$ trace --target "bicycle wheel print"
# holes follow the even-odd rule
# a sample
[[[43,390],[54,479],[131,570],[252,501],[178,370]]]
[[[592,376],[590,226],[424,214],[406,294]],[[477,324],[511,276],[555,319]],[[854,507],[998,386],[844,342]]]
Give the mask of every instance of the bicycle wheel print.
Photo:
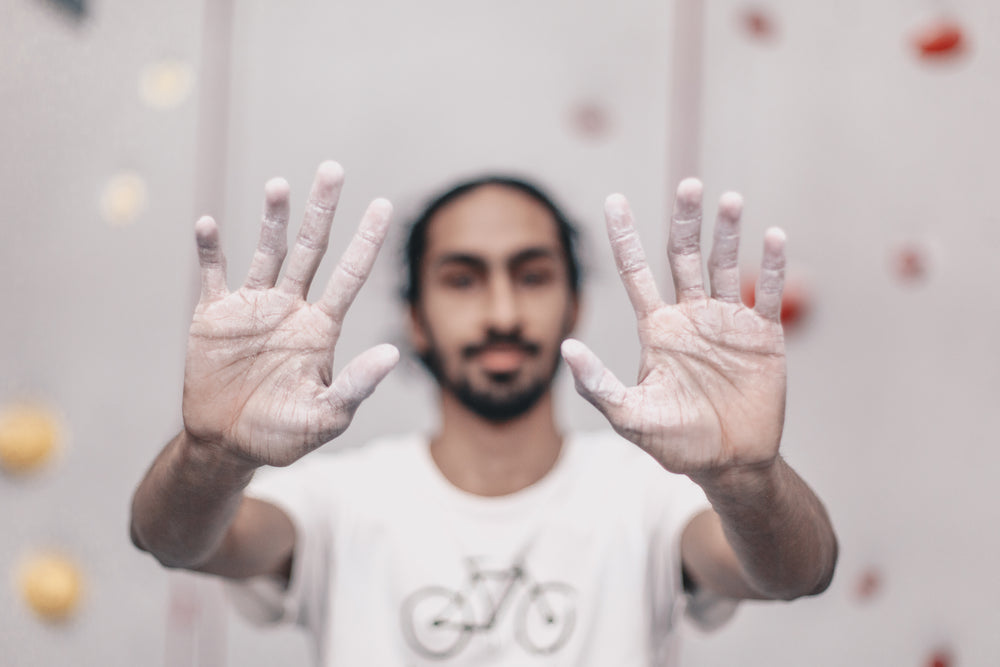
[[[532,586],[522,598],[516,618],[516,629],[518,642],[528,651],[542,655],[554,653],[564,646],[572,634],[575,622],[575,590],[568,585],[558,582],[548,582]]]
[[[425,657],[441,660],[451,657],[461,651],[471,638],[473,631],[471,604],[460,593],[441,586],[429,586],[415,592],[406,599],[401,610],[401,619],[404,636],[412,648]]]

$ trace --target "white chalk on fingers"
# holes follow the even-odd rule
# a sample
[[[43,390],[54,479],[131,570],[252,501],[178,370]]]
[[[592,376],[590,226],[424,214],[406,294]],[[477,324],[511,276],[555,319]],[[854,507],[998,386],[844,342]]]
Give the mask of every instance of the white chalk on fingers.
[[[321,163],[317,169],[316,175],[325,179],[332,180],[339,180],[343,179],[345,172],[343,168],[338,162],[331,160],[326,160]]]
[[[689,177],[682,180],[678,185],[676,190],[677,202],[678,206],[687,208],[693,205],[700,205],[703,193],[703,183],[697,178],[693,177]]]
[[[276,177],[267,181],[265,185],[265,196],[268,204],[274,205],[280,203],[289,197],[290,193],[290,185],[283,177]]]
[[[373,200],[369,206],[369,210],[375,212],[384,217],[390,217],[393,212],[393,205],[388,199],[379,197]]]
[[[741,214],[744,204],[743,198],[739,193],[733,192],[726,192],[720,197],[719,204],[719,213],[727,216],[731,218],[737,218]]]
[[[579,358],[580,356],[585,354],[587,349],[585,345],[577,339],[571,338],[566,338],[561,345],[561,352],[567,360]]]
[[[397,364],[400,357],[398,349],[390,344],[381,344],[368,349],[350,361],[339,374],[329,390],[329,395],[336,397],[336,401],[352,412],[366,398],[372,394],[376,387]]]
[[[370,203],[364,215],[362,222],[361,229],[367,232],[374,231],[376,237],[368,239],[379,244],[380,244],[386,233],[390,222],[393,211],[393,206],[387,199],[381,198],[377,198]]]
[[[207,215],[197,219],[195,226],[195,233],[199,239],[208,239],[213,236],[217,237],[218,231],[216,223],[212,217]]]
[[[604,365],[596,355],[583,343],[575,339],[570,338],[562,342],[561,351],[565,360],[570,367],[579,386],[587,398],[596,400],[601,404],[619,405],[624,399],[626,388]]]
[[[776,227],[771,227],[766,230],[764,238],[766,243],[770,244],[770,246],[777,249],[778,248],[783,247],[787,239],[787,236],[783,229]]]
[[[380,367],[390,369],[396,365],[399,361],[401,356],[398,348],[394,345],[388,343],[384,343],[371,348],[369,352],[371,356],[370,359],[372,363]]]
[[[762,260],[762,268],[766,270],[783,271],[785,264],[785,253],[786,236],[783,230],[777,227],[772,227],[766,230],[764,237],[764,256]]]
[[[606,215],[610,218],[616,219],[620,219],[629,213],[629,206],[626,197],[620,193],[613,193],[606,198],[604,207]]]

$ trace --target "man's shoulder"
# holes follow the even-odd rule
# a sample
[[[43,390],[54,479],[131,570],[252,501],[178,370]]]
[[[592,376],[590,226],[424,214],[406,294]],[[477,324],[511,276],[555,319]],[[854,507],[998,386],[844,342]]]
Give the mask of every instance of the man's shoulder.
[[[653,457],[636,445],[609,429],[571,434],[568,440],[572,444],[568,458],[577,475],[594,477],[594,484],[621,487],[622,492],[642,493],[648,489],[658,493],[693,486],[692,482],[685,476],[672,473],[663,468]]]
[[[415,455],[421,452],[428,444],[428,439],[426,435],[414,432],[379,436],[358,444],[331,451],[327,456],[333,460],[354,461],[383,458],[396,458],[402,455]]]
[[[367,470],[378,470],[383,475],[391,475],[393,470],[411,468],[416,464],[426,447],[427,438],[415,433],[379,437],[361,444],[352,444],[341,446],[329,445],[306,456],[285,468],[262,470],[258,477],[262,481],[280,480],[287,484],[300,484],[307,488],[318,487],[329,488],[332,482],[340,485],[349,484],[353,480],[365,479]]]
[[[615,468],[620,467],[639,468],[664,471],[655,460],[640,448],[610,429],[574,432],[566,439],[572,446],[572,456],[583,465],[600,468],[608,466]]]

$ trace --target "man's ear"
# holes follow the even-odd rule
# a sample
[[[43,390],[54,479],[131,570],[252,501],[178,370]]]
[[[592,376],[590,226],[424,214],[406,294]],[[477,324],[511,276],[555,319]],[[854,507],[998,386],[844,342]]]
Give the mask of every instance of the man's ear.
[[[420,314],[416,305],[409,305],[408,314],[410,339],[414,350],[420,355],[425,354],[429,346],[428,336]]]

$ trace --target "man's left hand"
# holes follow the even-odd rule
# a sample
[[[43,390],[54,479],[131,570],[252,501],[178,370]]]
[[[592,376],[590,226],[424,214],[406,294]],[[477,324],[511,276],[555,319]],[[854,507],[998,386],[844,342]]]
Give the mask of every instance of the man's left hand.
[[[699,479],[741,469],[765,468],[777,460],[784,417],[786,374],[783,334],[779,318],[784,276],[784,233],[775,227],[767,231],[754,308],[748,308],[741,302],[738,260],[739,225],[743,199],[732,192],[721,197],[709,266],[711,293],[704,286],[701,253],[702,184],[693,178],[679,184],[669,238],[668,257],[676,290],[677,304],[667,304],[661,298],[645,256],[627,202],[621,194],[608,197],[605,206],[608,234],[621,277],[636,314],[641,351],[638,385],[626,388],[583,343],[570,339],[561,348],[581,394],[606,416],[616,432],[643,448],[669,470]]]

